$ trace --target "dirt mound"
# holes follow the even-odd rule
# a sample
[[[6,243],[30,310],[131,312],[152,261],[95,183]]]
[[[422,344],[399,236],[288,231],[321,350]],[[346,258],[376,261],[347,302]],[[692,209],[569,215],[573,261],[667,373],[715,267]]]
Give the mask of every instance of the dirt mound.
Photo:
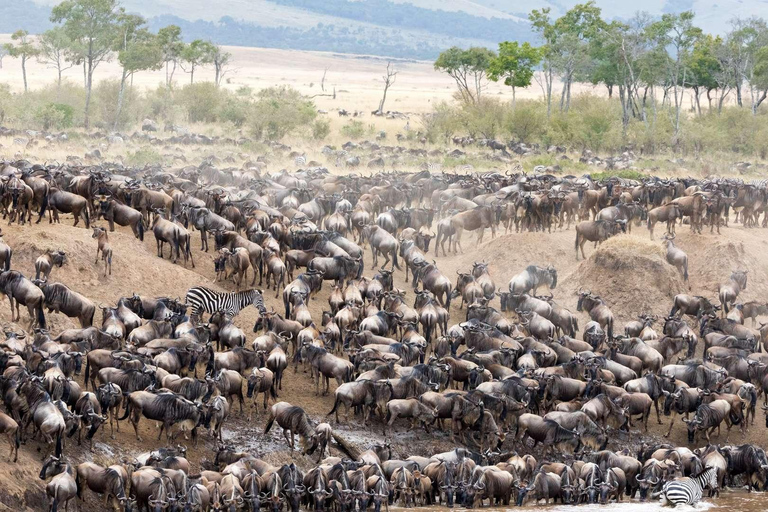
[[[668,313],[669,307],[675,295],[686,292],[686,286],[677,270],[666,262],[659,244],[635,237],[625,236],[610,239],[604,243],[585,260],[578,264],[562,281],[562,293],[575,296],[580,288],[588,289],[602,297],[609,306],[617,319],[623,323],[632,319],[639,313],[646,312],[662,315]]]

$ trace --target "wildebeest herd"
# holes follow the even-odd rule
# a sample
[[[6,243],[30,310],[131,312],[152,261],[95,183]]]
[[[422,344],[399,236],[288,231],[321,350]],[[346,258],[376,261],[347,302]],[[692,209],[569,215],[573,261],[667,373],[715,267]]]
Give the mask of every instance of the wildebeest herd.
[[[22,443],[35,438],[45,444],[42,472],[52,511],[96,492],[116,509],[164,511],[298,509],[357,511],[389,504],[467,506],[552,501],[574,504],[660,496],[672,503],[695,503],[707,487],[711,496],[727,485],[764,489],[768,483],[768,460],[762,447],[726,445],[720,428],[745,430],[754,424],[759,395],[768,398],[768,358],[762,350],[768,326],[754,322],[768,313],[767,304],[738,301],[748,282],[746,269],[724,276],[718,300],[678,294],[665,319],[643,313],[620,329],[609,303],[589,290],[579,290],[576,313],[552,300],[558,277],[555,266],[528,265],[501,292],[482,260],[454,277],[445,275],[428,252],[457,253],[464,231],[475,231],[480,242],[485,230],[550,232],[575,225],[577,258],[588,240],[597,244],[644,221],[650,232],[662,221],[667,259],[688,280],[688,256],[674,243],[676,225],[688,224],[695,234],[737,223],[754,228],[768,219],[765,184],[728,180],[633,180],[507,173],[472,175],[387,173],[335,176],[320,168],[265,176],[256,169],[220,169],[207,165],[176,170],[46,166],[21,161],[3,164],[0,199],[9,222],[26,223],[68,212],[88,227],[104,218],[108,227],[92,227],[97,262],[111,276],[113,249],[108,237],[115,224],[129,228],[140,241],[151,230],[159,255],[195,267],[192,234],[199,231],[202,252],[214,241],[216,279],[237,289],[225,293],[192,283],[184,299],[133,294],[115,298],[115,306],[98,304],[50,277],[68,260],[65,251],[51,249],[36,260],[34,280],[12,266],[13,242],[0,244],[0,290],[10,301],[13,320],[20,321],[20,305],[28,307],[30,333],[8,331],[0,353],[0,386],[7,413],[0,413],[0,432],[7,436],[13,462]],[[361,452],[331,428],[342,415],[390,435],[404,419],[415,429],[447,431],[457,448],[444,453],[398,459],[387,442]],[[278,424],[290,449],[318,459],[315,467],[276,466],[224,443],[222,432],[230,415],[257,415],[269,408],[265,433]],[[127,419],[139,440],[142,417],[157,424],[168,445],[107,467],[67,457],[66,438],[113,438]],[[291,363],[311,374],[317,394],[328,394],[335,379],[334,404],[325,421],[315,421],[302,407],[280,400],[283,378]],[[659,424],[668,417],[667,437],[681,415],[692,448],[646,442],[634,453],[618,445],[631,442],[633,422],[647,432],[652,415]],[[211,465],[195,473],[174,438],[190,435],[197,445],[199,428],[208,428],[216,456]],[[77,319],[81,327],[53,334],[46,329],[46,309]],[[252,305],[259,311],[253,340],[232,322],[241,310]],[[283,300],[278,313],[254,287],[257,275]],[[311,313],[327,280],[331,289],[322,315]],[[407,290],[395,287],[395,269],[404,273]],[[366,276],[364,254],[370,248],[373,276]],[[466,313],[460,324],[448,325],[458,309]],[[591,320],[580,330],[577,313],[583,311]],[[539,443],[545,447],[540,461],[533,457]],[[701,343],[703,359],[693,359]]]

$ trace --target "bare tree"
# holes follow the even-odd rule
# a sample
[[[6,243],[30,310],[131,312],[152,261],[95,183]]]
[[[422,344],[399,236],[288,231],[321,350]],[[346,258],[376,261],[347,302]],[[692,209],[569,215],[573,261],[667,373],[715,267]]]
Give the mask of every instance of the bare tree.
[[[386,70],[386,74],[383,78],[384,82],[384,87],[383,96],[378,109],[379,114],[383,113],[383,110],[387,95],[388,89],[395,83],[398,72],[394,70],[394,64],[389,60]]]
[[[330,68],[326,67],[322,76],[320,84],[321,86],[321,91],[324,92],[325,92],[324,85],[326,78],[327,73],[329,69]]]

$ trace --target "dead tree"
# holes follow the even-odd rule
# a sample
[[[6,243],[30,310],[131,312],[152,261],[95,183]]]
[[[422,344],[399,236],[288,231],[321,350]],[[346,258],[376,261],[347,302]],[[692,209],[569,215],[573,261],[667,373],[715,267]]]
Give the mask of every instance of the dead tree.
[[[384,105],[386,100],[388,89],[395,83],[398,72],[394,70],[393,62],[389,61],[386,70],[386,74],[383,78],[384,82],[384,86],[383,97],[381,101],[378,109],[378,113],[381,114],[384,112]]]

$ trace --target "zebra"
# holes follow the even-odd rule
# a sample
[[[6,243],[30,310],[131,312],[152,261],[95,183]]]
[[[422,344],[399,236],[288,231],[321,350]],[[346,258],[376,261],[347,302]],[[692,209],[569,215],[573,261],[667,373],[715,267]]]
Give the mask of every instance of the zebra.
[[[307,161],[306,157],[303,155],[299,155],[301,156],[297,156],[294,160],[296,166],[298,167],[302,167],[306,165]]]
[[[258,309],[261,316],[263,317],[267,311],[264,305],[262,290],[253,289],[237,292],[217,292],[205,287],[200,286],[189,289],[186,295],[186,302],[192,309],[191,314],[192,318],[200,319],[203,312],[212,314],[221,311],[231,320],[235,316],[243,309],[252,304]]]
[[[697,476],[692,478],[686,477],[671,481],[666,483],[661,492],[657,494],[662,496],[661,501],[662,506],[670,504],[674,506],[681,504],[693,505],[697,503],[701,500],[704,486],[712,489],[717,487],[717,473],[716,468],[708,467]]]

